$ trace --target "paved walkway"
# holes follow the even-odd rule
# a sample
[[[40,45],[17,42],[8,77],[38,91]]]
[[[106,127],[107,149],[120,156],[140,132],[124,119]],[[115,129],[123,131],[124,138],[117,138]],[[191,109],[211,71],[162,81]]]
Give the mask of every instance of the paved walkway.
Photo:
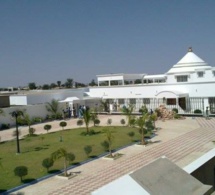
[[[159,134],[152,139],[154,143],[146,147],[133,145],[120,151],[124,156],[114,161],[108,160],[101,158],[75,168],[71,171],[79,171],[82,173],[70,180],[64,180],[54,177],[48,179],[20,190],[20,191],[25,193],[25,195],[34,195],[38,194],[43,195],[60,195],[58,194],[67,195],[86,195],[106,184],[122,176],[138,169],[156,159],[164,155],[182,168],[214,147],[211,141],[215,140],[215,119],[207,120],[204,118],[195,118],[197,119],[188,118],[184,120],[157,121],[157,126],[162,128],[156,133]],[[120,116],[111,116],[113,120],[120,121]],[[106,116],[101,120],[107,120]]]

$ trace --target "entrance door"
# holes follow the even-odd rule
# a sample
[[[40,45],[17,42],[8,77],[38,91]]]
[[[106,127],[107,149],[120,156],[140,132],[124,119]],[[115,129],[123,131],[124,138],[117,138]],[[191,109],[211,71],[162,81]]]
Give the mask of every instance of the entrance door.
[[[186,110],[186,98],[185,97],[181,97],[180,99],[179,97],[179,106],[184,110]]]

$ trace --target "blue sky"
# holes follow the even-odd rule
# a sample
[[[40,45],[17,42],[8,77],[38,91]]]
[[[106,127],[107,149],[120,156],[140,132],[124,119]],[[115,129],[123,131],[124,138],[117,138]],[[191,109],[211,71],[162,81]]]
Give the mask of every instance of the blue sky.
[[[189,46],[192,46],[195,53],[211,65],[215,67],[215,0],[209,0],[111,0],[0,0],[0,83],[0,87],[16,86],[27,86],[29,82],[34,82],[38,85],[60,81],[64,82],[68,78],[72,78],[78,82],[89,83],[92,79],[96,79],[96,75],[114,73],[139,73],[158,74],[166,72],[185,55]]]

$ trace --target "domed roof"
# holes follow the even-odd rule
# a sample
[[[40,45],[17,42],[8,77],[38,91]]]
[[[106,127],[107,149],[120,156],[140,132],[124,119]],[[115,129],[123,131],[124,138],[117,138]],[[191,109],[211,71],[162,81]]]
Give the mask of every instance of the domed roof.
[[[191,46],[188,50],[187,54],[176,64],[166,73],[168,74],[184,72],[192,72],[196,70],[197,69],[206,69],[211,67],[209,66],[208,65],[208,64],[194,53],[193,52]]]

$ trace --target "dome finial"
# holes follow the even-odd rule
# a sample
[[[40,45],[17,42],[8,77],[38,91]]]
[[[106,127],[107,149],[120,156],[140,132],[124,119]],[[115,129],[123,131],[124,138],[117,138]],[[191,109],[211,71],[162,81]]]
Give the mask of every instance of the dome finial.
[[[193,51],[191,46],[190,48],[189,46],[188,52],[192,52]]]

